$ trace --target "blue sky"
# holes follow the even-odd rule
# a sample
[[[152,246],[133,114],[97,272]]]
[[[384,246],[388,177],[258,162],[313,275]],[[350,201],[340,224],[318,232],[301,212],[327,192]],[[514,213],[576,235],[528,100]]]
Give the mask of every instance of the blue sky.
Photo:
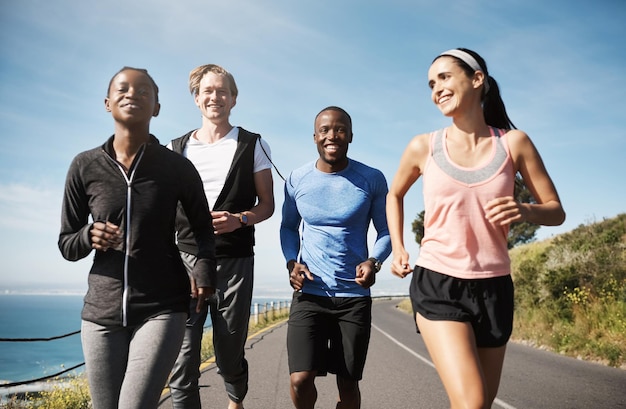
[[[160,87],[161,114],[152,121],[151,131],[164,143],[200,125],[200,114],[187,90],[187,73],[197,65],[217,63],[234,73],[240,92],[231,123],[262,134],[271,146],[274,161],[284,175],[318,156],[311,137],[314,114],[327,105],[340,105],[352,115],[355,136],[348,155],[382,170],[390,184],[402,152],[412,136],[450,124],[432,104],[426,78],[430,63],[441,51],[462,46],[478,51],[487,61],[491,74],[498,82],[511,119],[535,142],[557,187],[568,216],[564,226],[540,228],[540,240],[626,211],[625,165],[626,137],[623,125],[626,109],[624,70],[626,63],[626,3],[621,0],[578,1],[510,0],[425,1],[421,0],[319,1],[266,0],[216,1],[187,0],[83,1],[6,0],[0,6],[0,228],[3,233],[0,248],[0,290],[36,289],[84,291],[91,257],[73,264],[62,259],[57,247],[62,192],[68,166],[75,154],[99,145],[113,132],[113,122],[102,102],[111,76],[124,65],[147,68]],[[257,228],[255,295],[287,296],[290,292],[278,235],[283,184],[275,172],[276,214]],[[423,206],[419,181],[406,197],[406,241],[413,259],[419,251],[411,236],[410,223]],[[407,293],[409,282],[391,276],[386,262],[373,293]]]

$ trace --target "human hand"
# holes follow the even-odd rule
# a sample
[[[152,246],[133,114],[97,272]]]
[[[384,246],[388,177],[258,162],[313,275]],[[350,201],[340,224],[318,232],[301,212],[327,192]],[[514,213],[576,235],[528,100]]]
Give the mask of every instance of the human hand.
[[[105,252],[109,249],[121,250],[123,247],[122,242],[123,244],[124,233],[118,226],[108,221],[104,222],[94,222],[90,231],[92,247],[97,250]]]
[[[391,263],[391,273],[399,277],[404,278],[412,272],[411,266],[409,262],[409,255],[404,249],[401,251],[393,254],[393,257]]]
[[[211,213],[214,232],[217,235],[231,232],[241,227],[241,224],[238,217],[231,213],[227,211],[212,211]]]
[[[205,306],[211,296],[215,294],[215,287],[197,287],[197,299],[196,312],[201,312]]]
[[[357,265],[356,270],[356,283],[360,285],[364,288],[369,288],[375,284],[376,278],[376,272],[372,261],[367,260]]]
[[[289,279],[290,284],[294,290],[298,291],[302,290],[305,280],[313,281],[314,277],[305,264],[294,262],[296,261],[292,260],[288,263]]]
[[[510,196],[496,198],[491,200],[484,206],[485,216],[488,221],[499,226],[503,226],[520,221],[525,220],[525,208],[511,196]]]

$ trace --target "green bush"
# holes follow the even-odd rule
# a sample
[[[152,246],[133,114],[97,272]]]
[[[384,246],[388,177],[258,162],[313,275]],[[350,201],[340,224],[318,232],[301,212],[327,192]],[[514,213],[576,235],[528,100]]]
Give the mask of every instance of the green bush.
[[[49,380],[49,387],[39,392],[35,392],[25,393],[24,396],[12,396],[7,402],[0,404],[0,408],[7,409],[87,409],[91,408],[91,401],[86,378],[81,375],[73,375],[68,377]]]
[[[91,401],[87,381],[84,376],[80,376],[71,378],[67,381],[55,385],[52,389],[41,392],[36,396],[30,399],[32,404],[31,408],[52,409],[87,409],[91,408]]]
[[[613,218],[587,225],[582,225],[570,232],[542,242],[528,244],[511,250],[512,273],[515,284],[515,337],[548,347],[558,352],[587,359],[604,361],[613,366],[620,366],[626,363],[626,228],[626,213]]]

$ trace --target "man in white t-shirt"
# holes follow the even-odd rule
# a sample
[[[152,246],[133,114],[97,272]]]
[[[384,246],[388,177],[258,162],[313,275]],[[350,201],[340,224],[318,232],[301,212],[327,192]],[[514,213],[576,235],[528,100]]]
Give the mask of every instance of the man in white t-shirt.
[[[236,102],[238,92],[233,76],[220,66],[211,64],[198,67],[190,72],[189,88],[202,115],[202,127],[171,141],[168,147],[188,158],[196,167],[203,181],[205,192],[212,216],[216,242],[217,276],[216,294],[209,302],[216,362],[229,398],[229,409],[241,409],[248,389],[248,365],[244,355],[244,347],[247,336],[253,287],[253,265],[254,225],[270,217],[274,210],[273,184],[269,146],[260,136],[230,124],[229,115]],[[195,409],[201,407],[198,384],[202,333],[208,310],[196,311],[194,298],[198,298],[194,281],[191,277],[192,297],[184,342],[173,370],[169,385],[174,409]],[[195,262],[196,247],[192,232],[180,205],[176,224],[178,246],[189,272]]]

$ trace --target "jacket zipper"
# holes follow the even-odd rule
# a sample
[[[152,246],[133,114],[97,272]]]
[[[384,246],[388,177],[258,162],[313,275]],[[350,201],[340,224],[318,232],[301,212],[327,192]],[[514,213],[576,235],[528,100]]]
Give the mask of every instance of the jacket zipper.
[[[122,324],[125,328],[128,323],[128,316],[127,318],[129,295],[128,280],[129,270],[128,272],[130,236],[131,232],[130,228],[131,224],[131,201],[132,185],[134,178],[135,172],[139,165],[143,156],[145,149],[145,145],[143,145],[139,152],[139,156],[137,157],[131,172],[129,177],[121,164],[113,158],[105,151],[106,156],[117,166],[125,180],[127,186],[126,209],[125,237],[124,256],[124,282],[122,300]]]

